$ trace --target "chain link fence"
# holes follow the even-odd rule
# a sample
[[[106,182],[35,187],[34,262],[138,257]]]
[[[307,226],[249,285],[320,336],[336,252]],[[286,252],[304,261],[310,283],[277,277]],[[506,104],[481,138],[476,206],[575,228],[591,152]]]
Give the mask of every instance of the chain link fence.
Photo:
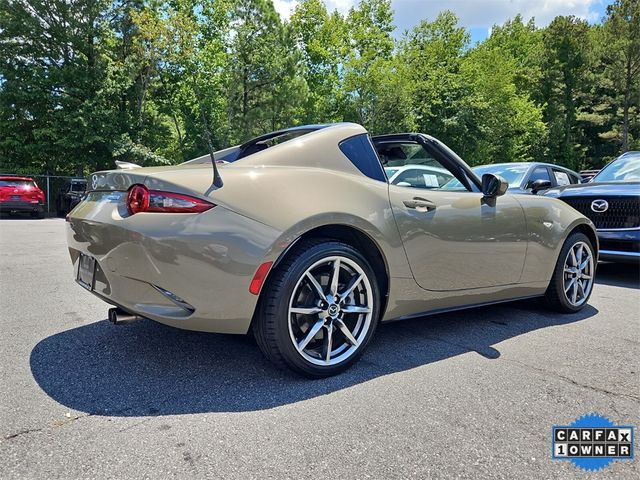
[[[0,175],[28,177],[32,178],[45,195],[45,206],[44,210],[47,215],[54,215],[57,213],[56,208],[56,203],[58,196],[68,184],[72,180],[85,179],[84,177],[80,177],[48,175],[40,175],[18,174],[9,172],[7,173],[0,173]]]

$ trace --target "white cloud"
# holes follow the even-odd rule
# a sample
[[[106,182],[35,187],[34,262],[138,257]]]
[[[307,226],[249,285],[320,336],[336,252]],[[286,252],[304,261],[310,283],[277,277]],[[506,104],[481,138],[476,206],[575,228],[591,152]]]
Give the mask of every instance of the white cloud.
[[[461,25],[470,28],[480,27],[489,29],[493,24],[500,24],[519,13],[527,20],[534,16],[537,26],[546,26],[556,15],[573,15],[591,21],[598,20],[598,11],[602,9],[602,5],[605,0],[393,0],[392,4],[395,12],[395,23],[401,31],[410,28],[423,19],[434,19],[439,12],[447,9],[452,11],[459,17]],[[343,14],[348,12],[349,8],[358,3],[358,0],[324,0],[330,12],[337,8]],[[274,0],[274,4],[279,14],[284,18],[289,18],[298,0]]]
[[[299,0],[273,0],[275,9],[283,19],[289,19],[298,1]],[[359,2],[356,0],[324,0],[324,2],[330,12],[332,12],[337,9],[340,13],[345,14],[348,12],[351,7]]]
[[[440,11],[448,9],[454,12],[459,18],[462,25],[469,28],[489,28],[493,25],[500,24],[520,13],[527,20],[534,16],[537,26],[547,26],[556,15],[573,15],[587,20],[594,21],[598,19],[597,7],[601,4],[601,0],[452,0],[394,0],[393,5],[395,13],[396,24],[402,29],[409,28],[417,23],[415,19],[433,19]]]
[[[297,2],[294,0],[273,0],[274,7],[276,11],[282,19],[288,20],[290,17]]]

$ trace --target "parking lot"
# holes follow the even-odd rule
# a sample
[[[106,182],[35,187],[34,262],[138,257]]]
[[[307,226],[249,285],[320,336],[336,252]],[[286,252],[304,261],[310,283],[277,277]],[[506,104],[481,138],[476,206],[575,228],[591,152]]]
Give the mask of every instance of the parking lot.
[[[568,423],[593,411],[621,424],[640,426],[640,271],[632,265],[601,264],[590,306],[574,316],[546,312],[533,300],[383,325],[363,359],[343,375],[313,382],[273,368],[261,355],[251,338],[180,331],[147,321],[116,327],[106,321],[107,305],[76,285],[66,249],[63,219],[30,220],[2,219],[0,223],[0,469],[2,478],[165,478],[171,476],[221,478],[596,478],[565,461],[551,461],[551,425]],[[613,463],[604,474],[610,478],[639,478],[638,461]]]

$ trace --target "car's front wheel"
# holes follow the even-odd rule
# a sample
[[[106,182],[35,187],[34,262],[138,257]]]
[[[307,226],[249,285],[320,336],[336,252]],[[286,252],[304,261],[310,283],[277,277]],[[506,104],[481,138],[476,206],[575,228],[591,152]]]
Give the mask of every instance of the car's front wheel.
[[[280,367],[288,367],[301,374],[312,377],[325,377],[341,372],[359,358],[373,335],[378,323],[380,305],[379,290],[374,272],[362,254],[348,244],[331,240],[310,240],[301,242],[278,266],[265,286],[257,318],[254,323],[254,333],[258,344],[268,359]]]
[[[558,258],[552,279],[545,295],[545,302],[549,307],[562,312],[570,313],[579,311],[586,305],[591,294],[594,282],[597,261],[592,244],[589,238],[582,233],[577,232],[570,235],[565,242]]]

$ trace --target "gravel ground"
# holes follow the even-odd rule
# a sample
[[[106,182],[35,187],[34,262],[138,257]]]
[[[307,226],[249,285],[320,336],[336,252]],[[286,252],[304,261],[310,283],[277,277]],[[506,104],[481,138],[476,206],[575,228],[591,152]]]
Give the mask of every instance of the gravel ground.
[[[127,326],[113,326],[106,321],[107,306],[75,284],[65,244],[63,219],[30,220],[4,219],[0,221],[0,435],[0,478],[15,478],[317,478],[603,478],[603,474],[586,474],[565,461],[551,461],[551,425],[566,424],[587,413],[596,412],[619,424],[640,425],[640,347],[640,271],[633,265],[601,264],[591,304],[576,315],[557,315],[543,310],[532,300],[384,325],[362,360],[342,376],[312,382],[272,368],[263,358],[251,338],[179,331],[146,320]],[[603,473],[608,478],[640,478],[638,461],[616,461]]]

